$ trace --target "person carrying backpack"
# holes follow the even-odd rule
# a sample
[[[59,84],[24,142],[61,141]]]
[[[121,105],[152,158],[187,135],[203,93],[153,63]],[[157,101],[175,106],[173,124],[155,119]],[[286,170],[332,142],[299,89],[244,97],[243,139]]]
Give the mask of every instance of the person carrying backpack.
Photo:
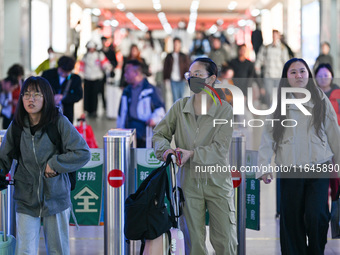
[[[41,77],[30,77],[24,82],[13,121],[10,125],[0,147],[0,167],[2,175],[8,174],[14,158],[18,161],[14,175],[14,191],[13,198],[16,210],[16,223],[17,233],[16,254],[37,254],[39,244],[41,223],[43,220],[44,235],[47,254],[70,254],[69,243],[69,222],[71,207],[70,189],[71,185],[68,173],[76,171],[87,163],[90,158],[89,148],[85,141],[65,116],[61,114],[55,105],[53,91],[47,80]],[[61,144],[60,148],[52,141],[47,131],[51,124],[56,126],[61,138]],[[15,125],[21,129],[19,150],[15,147],[17,136],[14,136]]]

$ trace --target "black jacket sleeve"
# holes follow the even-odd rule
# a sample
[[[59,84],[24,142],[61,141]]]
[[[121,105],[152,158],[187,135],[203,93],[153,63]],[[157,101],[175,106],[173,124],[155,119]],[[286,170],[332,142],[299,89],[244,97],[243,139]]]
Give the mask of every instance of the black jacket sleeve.
[[[81,79],[79,75],[73,74],[72,73],[71,79],[71,83],[69,91],[65,98],[62,101],[63,104],[72,104],[79,101],[79,100],[83,98],[82,80]]]

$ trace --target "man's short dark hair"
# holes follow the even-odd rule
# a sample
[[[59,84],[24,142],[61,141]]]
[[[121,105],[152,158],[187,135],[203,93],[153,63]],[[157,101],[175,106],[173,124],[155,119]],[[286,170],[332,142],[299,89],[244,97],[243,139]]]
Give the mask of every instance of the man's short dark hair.
[[[326,45],[330,48],[331,48],[330,43],[326,41],[322,42],[321,46]]]
[[[136,67],[137,70],[143,74],[147,76],[150,76],[150,74],[148,70],[148,66],[146,64],[139,62],[141,61],[135,60],[130,60],[126,62],[126,65],[130,64],[131,65],[135,67]]]
[[[173,42],[178,41],[182,42],[180,38],[178,37],[174,37],[173,40]]]
[[[18,85],[18,79],[17,79],[13,76],[7,76],[4,80],[4,82],[10,82],[11,83],[11,87],[12,86]]]
[[[22,66],[23,65],[17,64],[13,64],[8,70],[7,75],[9,76],[13,76],[17,78],[19,76],[23,76],[24,74],[24,70]]]
[[[63,56],[59,58],[58,63],[58,67],[62,68],[65,71],[69,72],[73,70],[75,65],[75,60],[71,57],[65,56]]]

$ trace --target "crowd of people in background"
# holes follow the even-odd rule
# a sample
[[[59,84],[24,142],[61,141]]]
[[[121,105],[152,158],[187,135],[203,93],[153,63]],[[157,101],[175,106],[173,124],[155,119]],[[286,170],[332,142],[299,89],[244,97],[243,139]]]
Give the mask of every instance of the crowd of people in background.
[[[24,68],[19,64],[14,64],[7,70],[7,77],[0,81],[1,84],[0,89],[0,111],[2,118],[2,128],[7,129],[10,123],[13,119],[15,110],[17,105],[20,94],[20,91],[23,83],[24,73]]]
[[[226,31],[219,29],[216,33],[208,35],[203,26],[199,26],[195,34],[191,36],[186,32],[185,25],[180,22],[178,28],[173,30],[173,35],[165,38],[156,38],[153,31],[148,31],[144,34],[125,29],[125,35],[116,46],[116,38],[103,36],[101,26],[96,27],[92,34],[92,38],[86,43],[86,51],[82,57],[79,47],[74,48],[79,52],[65,55],[55,52],[51,46],[47,50],[48,56],[34,71],[33,75],[40,75],[49,81],[55,94],[55,102],[73,124],[77,116],[74,116],[74,105],[81,100],[86,117],[95,119],[100,114],[104,113],[108,118],[121,119],[121,101],[126,95],[126,88],[133,84],[126,81],[126,65],[131,61],[137,61],[141,63],[141,70],[146,81],[154,87],[166,111],[179,99],[190,95],[188,83],[184,76],[193,60],[199,57],[208,57],[217,65],[219,81],[237,86],[242,92],[247,103],[248,91],[252,92],[251,96],[256,109],[268,109],[271,105],[273,88],[277,88],[284,64],[295,55],[278,30],[272,30],[272,43],[264,46],[262,34],[259,23],[251,35],[251,44],[241,44],[237,45],[235,40],[227,35]],[[9,68],[7,76],[1,82],[1,91],[0,98],[2,122],[2,128],[6,129],[13,118],[24,75],[24,68],[18,63]],[[330,44],[324,41],[320,46],[320,54],[315,61],[313,68],[316,77],[316,71],[319,65],[326,64],[332,67],[333,61],[330,51]],[[221,97],[232,105],[232,93],[227,89],[218,90]],[[327,95],[340,88],[333,83],[330,91],[328,87],[322,89]],[[336,92],[330,99],[335,103],[340,97]],[[245,130],[246,136],[251,136],[254,130]],[[115,100],[114,105],[111,101],[108,110],[106,100]],[[246,114],[251,115],[246,106]],[[154,109],[148,109],[152,115]],[[113,104],[115,109],[111,109]],[[103,108],[98,110],[98,106]]]
[[[188,82],[192,91],[198,95],[201,90],[195,91],[192,83],[199,78],[212,87],[221,81],[236,86],[241,90],[245,98],[250,97],[249,90],[253,100],[266,109],[270,108],[273,100],[273,88],[296,87],[299,78],[307,80],[302,86],[312,93],[312,99],[309,106],[313,111],[313,118],[303,116],[290,108],[289,114],[302,122],[303,128],[289,129],[276,126],[266,127],[262,139],[259,157],[263,165],[268,164],[275,152],[277,162],[283,165],[300,165],[306,152],[297,146],[290,147],[288,139],[293,139],[307,147],[310,139],[317,138],[320,132],[327,143],[327,150],[323,151],[319,147],[319,139],[315,147],[317,161],[308,157],[307,162],[320,162],[331,165],[332,152],[339,154],[340,149],[332,137],[339,137],[338,126],[340,122],[340,89],[334,80],[333,59],[330,53],[330,43],[324,42],[320,45],[321,52],[311,69],[304,60],[295,58],[294,53],[278,30],[272,30],[272,43],[264,46],[261,31],[257,25],[252,35],[252,45],[244,44],[234,45],[221,31],[208,36],[204,30],[197,30],[189,45],[184,29],[179,29],[176,35],[165,39],[154,38],[152,31],[148,31],[140,38],[135,39],[129,29],[120,45],[115,45],[113,39],[100,35],[100,26],[95,32],[100,38],[89,40],[86,45],[86,52],[82,57],[77,54],[57,56],[52,47],[48,48],[48,57],[33,71],[42,77],[32,83],[49,84],[54,94],[54,102],[49,102],[52,106],[56,105],[73,125],[74,119],[74,104],[83,99],[83,109],[89,118],[98,118],[98,98],[100,94],[104,111],[107,107],[106,100],[115,100],[120,102],[117,111],[117,128],[135,128],[137,132],[137,147],[147,147],[147,129],[156,127],[154,139],[158,158],[163,158],[165,152],[169,150],[172,135],[176,135],[185,150],[181,149],[187,160],[194,155],[194,146],[188,146],[183,135],[186,127],[173,121],[181,118],[185,119],[185,111],[189,111],[191,106],[186,108],[189,92]],[[301,179],[283,179],[281,189],[283,199],[281,211],[281,247],[283,254],[312,254],[311,248],[322,254],[326,243],[328,217],[327,198],[328,189],[330,185],[332,200],[338,199],[339,178],[331,178],[318,181]],[[19,64],[14,64],[8,69],[7,76],[1,80],[0,97],[2,128],[7,129],[14,118],[17,105],[23,107],[21,100],[42,102],[45,93],[30,93],[28,89],[33,85],[24,85],[25,94],[21,93],[25,69]],[[197,242],[202,228],[188,222],[188,226],[194,251],[204,252],[203,243]],[[220,250],[227,251],[234,255],[237,243],[234,225],[232,231],[222,235],[231,242],[220,246]],[[207,200],[207,206],[213,208],[211,215],[217,214],[212,229],[218,229],[221,224],[230,228],[230,222],[226,222],[222,212],[215,212],[216,207]],[[223,89],[217,92],[228,104],[224,102],[223,111],[228,111],[230,119],[232,115],[231,108],[233,96],[229,90]],[[114,77],[117,82],[116,87],[121,90],[122,96],[105,94],[106,82]],[[225,128],[223,135],[216,137],[216,145],[224,141],[223,150],[229,148],[229,138],[224,135],[232,136],[232,129]],[[192,127],[202,113],[198,109],[202,101],[196,94],[194,104],[196,116],[192,116]],[[184,211],[185,217],[190,219],[205,212],[206,204],[202,203],[196,215]],[[211,236],[212,242],[223,244],[223,240],[215,234]],[[309,135],[305,132],[312,119],[315,129]],[[281,106],[274,113],[275,119],[282,119]],[[222,201],[223,208],[229,208],[231,196]],[[190,189],[184,190],[186,197],[197,197]],[[259,177],[266,183],[270,182],[270,173]],[[291,196],[295,196],[294,208],[299,208],[299,214],[292,208]],[[228,187],[219,191],[231,193],[231,181]],[[188,202],[185,210],[197,206]],[[311,244],[306,249],[306,233]],[[302,222],[302,226],[292,227],[295,222]],[[305,201],[309,202],[306,208],[300,208]],[[198,155],[206,155],[206,151],[197,151]],[[318,187],[321,192],[312,192],[314,187]],[[215,115],[223,114],[220,107]],[[79,66],[76,74],[74,70],[77,62]],[[314,203],[315,197],[320,202]],[[292,97],[300,97],[293,93]],[[210,99],[210,107],[214,108]],[[322,218],[317,222],[313,219]],[[206,135],[216,135],[210,132]],[[340,160],[336,157],[336,164]]]
[[[179,27],[173,31],[173,35],[165,38],[156,38],[153,31],[149,31],[144,34],[135,32],[127,29],[125,35],[117,46],[115,38],[103,36],[99,25],[93,33],[94,37],[86,43],[86,53],[82,56],[78,47],[78,52],[65,55],[55,52],[52,47],[47,48],[48,56],[30,75],[26,73],[26,77],[32,75],[40,75],[49,81],[55,94],[55,102],[73,124],[78,116],[74,116],[74,108],[76,103],[82,100],[83,110],[88,118],[96,119],[98,115],[103,113],[109,118],[122,119],[121,112],[122,99],[126,96],[131,100],[131,95],[126,95],[128,85],[134,85],[126,81],[126,63],[135,60],[140,62],[143,76],[148,83],[153,86],[165,112],[178,100],[190,94],[188,83],[184,76],[193,60],[199,57],[207,57],[216,63],[218,70],[218,80],[236,86],[240,88],[247,103],[248,91],[252,92],[253,105],[257,109],[270,109],[272,98],[272,88],[277,87],[284,63],[297,54],[291,50],[278,30],[272,30],[272,43],[264,46],[261,29],[258,23],[251,35],[251,44],[238,44],[221,29],[215,33],[210,35],[200,26],[193,36],[187,33],[184,24],[179,23]],[[2,79],[0,89],[0,97],[2,128],[6,130],[13,118],[24,75],[24,68],[19,64],[15,64],[8,69],[7,77]],[[330,44],[323,41],[320,47],[320,54],[311,68],[315,77],[330,75],[321,68],[321,73],[317,74],[316,70],[324,64],[328,64],[332,69],[333,59],[330,53]],[[330,99],[339,117],[340,113],[338,103],[340,96],[339,87],[333,80],[331,86],[322,87],[322,82],[318,82],[321,88]],[[221,97],[232,105],[232,93],[227,89],[217,90]],[[253,129],[243,130],[247,137],[253,137]],[[115,109],[111,110],[113,102],[107,109],[106,100],[114,100]],[[142,122],[146,129],[148,125],[144,120],[152,117],[143,115]],[[154,113],[153,103],[148,104],[150,114]],[[247,118],[251,118],[253,114],[245,107]],[[248,139],[250,146],[252,139]],[[120,125],[126,127],[126,123]],[[127,115],[131,117],[128,110]]]
[[[41,75],[46,78],[55,80],[52,82],[56,96],[56,104],[63,105],[70,122],[74,121],[73,112],[74,103],[84,98],[84,110],[89,118],[96,118],[98,114],[98,101],[102,100],[102,105],[104,112],[106,108],[106,98],[117,95],[105,95],[105,89],[108,79],[117,81],[114,84],[121,88],[121,92],[129,85],[126,81],[125,76],[126,63],[133,60],[139,61],[142,67],[142,71],[149,83],[155,86],[159,93],[167,111],[175,101],[190,94],[184,75],[192,61],[198,57],[208,57],[216,63],[218,70],[218,78],[240,88],[246,98],[250,87],[255,102],[264,107],[270,107],[272,96],[272,88],[278,87],[278,82],[284,64],[295,55],[278,30],[273,30],[271,44],[263,45],[262,33],[258,24],[251,35],[251,44],[237,44],[222,30],[210,35],[205,32],[202,24],[191,38],[179,22],[178,28],[174,30],[173,35],[166,38],[155,38],[152,31],[148,31],[143,35],[138,37],[129,28],[117,46],[113,38],[104,37],[101,33],[102,26],[98,26],[93,33],[93,38],[86,43],[86,52],[82,57],[79,53],[79,47],[75,48],[78,52],[66,57],[54,52],[52,47],[47,48],[48,56],[35,70],[35,75]],[[23,66],[15,65],[8,70],[17,74],[10,74],[2,80],[0,100],[3,120],[3,128],[7,127],[13,116],[24,73]],[[320,64],[328,64],[332,67],[333,61],[330,51],[330,43],[322,42],[320,54],[313,67],[314,73]],[[58,66],[61,57],[75,63],[65,69]],[[231,103],[232,94],[227,90],[223,90],[224,97]],[[66,86],[70,76],[72,81],[71,89]],[[50,78],[50,70],[54,70],[55,77]],[[119,95],[114,99],[120,101],[120,93]],[[76,79],[77,89],[73,88]],[[336,84],[331,89],[338,89]],[[69,102],[70,95],[74,98]],[[83,91],[79,87],[83,85]],[[79,59],[74,59],[75,55]],[[67,98],[65,94],[69,94]]]

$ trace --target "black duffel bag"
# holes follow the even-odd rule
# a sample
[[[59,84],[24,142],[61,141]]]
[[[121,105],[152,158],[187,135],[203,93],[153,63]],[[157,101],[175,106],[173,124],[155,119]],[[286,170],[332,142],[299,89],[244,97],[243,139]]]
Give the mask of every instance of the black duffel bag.
[[[160,167],[152,171],[146,179],[142,183],[136,192],[136,193],[130,195],[125,201],[125,218],[124,233],[126,238],[130,240],[152,240],[167,232],[171,227],[175,227],[176,223],[173,208],[171,204],[170,189],[168,175],[166,170],[170,163],[172,164],[170,153],[166,162]],[[164,200],[166,196],[170,202],[170,214],[169,216]]]

